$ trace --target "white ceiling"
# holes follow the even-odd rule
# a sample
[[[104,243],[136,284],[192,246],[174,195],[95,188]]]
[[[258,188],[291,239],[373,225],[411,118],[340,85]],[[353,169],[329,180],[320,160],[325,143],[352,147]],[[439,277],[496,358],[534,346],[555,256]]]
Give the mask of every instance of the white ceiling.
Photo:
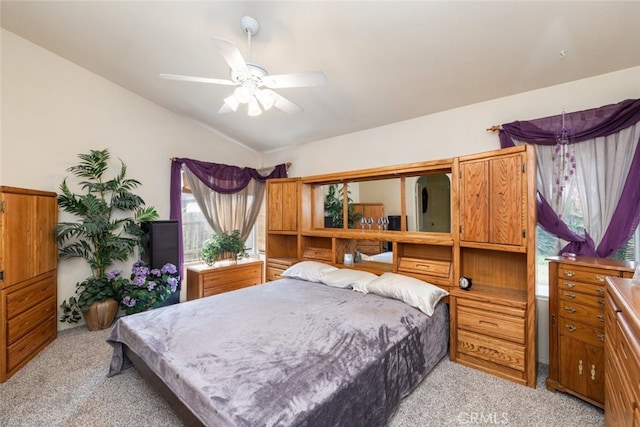
[[[418,117],[453,108],[640,65],[640,1],[602,1],[508,1],[316,1],[253,1],[1,1],[2,27],[180,115],[185,116],[262,153]],[[279,89],[279,93],[304,108],[304,112],[292,117],[274,108],[254,119],[242,112],[220,115],[216,113],[233,87],[159,79],[160,72],[229,79],[229,68],[211,41],[211,36],[232,40],[246,56],[246,36],[239,25],[241,16],[254,16],[261,24],[260,33],[253,38],[252,59],[273,74],[323,70],[329,82],[325,87]]]

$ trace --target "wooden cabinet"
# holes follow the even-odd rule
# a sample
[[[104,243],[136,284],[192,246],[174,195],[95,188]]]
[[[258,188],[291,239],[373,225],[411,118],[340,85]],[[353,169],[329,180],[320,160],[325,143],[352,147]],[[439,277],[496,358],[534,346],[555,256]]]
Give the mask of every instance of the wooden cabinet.
[[[605,390],[605,325],[606,321],[605,302],[606,276],[619,277],[630,274],[633,270],[631,263],[619,261],[580,256],[573,260],[555,257],[549,259],[549,276],[550,296],[549,305],[550,373],[546,383],[549,390],[559,390],[572,394],[600,407],[604,407]]]
[[[452,360],[532,387],[536,386],[535,243],[535,153],[530,145],[459,158],[459,177],[458,206],[453,209],[458,213],[459,231],[456,241],[458,262],[454,263],[456,281],[463,276],[471,279],[473,284],[470,290],[451,289],[451,331],[450,356]]]
[[[640,285],[633,284],[629,278],[607,277],[606,303],[605,352],[605,426],[640,426]]]
[[[56,193],[1,186],[0,191],[0,365],[0,382],[4,382],[57,337],[57,249],[54,232],[57,221],[57,197]]]
[[[500,155],[496,153],[489,157],[482,156],[460,160],[460,240],[469,241],[521,246],[525,244],[527,194],[526,169],[526,156],[524,152]]]
[[[234,264],[214,266],[203,265],[191,266],[187,268],[187,300],[191,300],[205,297],[238,289],[263,283],[263,262],[260,260],[240,260]]]
[[[298,225],[298,184],[299,180],[295,179],[281,178],[283,179],[272,179],[267,181],[267,208],[269,213],[267,221],[269,231],[297,231]]]

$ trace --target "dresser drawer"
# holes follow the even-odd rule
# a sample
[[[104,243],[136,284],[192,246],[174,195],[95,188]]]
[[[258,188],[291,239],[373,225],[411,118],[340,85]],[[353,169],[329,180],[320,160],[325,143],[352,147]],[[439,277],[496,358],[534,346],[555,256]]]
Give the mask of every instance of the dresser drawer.
[[[52,297],[51,299],[47,300],[11,319],[7,323],[7,341],[9,345],[13,343],[44,320],[48,321],[56,315],[56,304]]]
[[[560,279],[558,286],[560,291],[562,292],[566,291],[571,292],[575,292],[593,295],[601,297],[605,295],[605,284],[600,284],[586,283],[573,280]]]
[[[525,346],[508,341],[490,337],[465,330],[458,330],[457,339],[457,346],[458,352],[480,359],[491,362],[514,369],[519,371],[523,371],[525,367]]]
[[[252,264],[230,270],[221,270],[205,274],[203,278],[203,295],[204,297],[221,293],[262,283],[262,264]]]
[[[575,321],[575,319],[565,318],[562,314],[559,320],[559,331],[560,335],[565,335],[572,338],[599,346],[602,346],[605,341],[604,331],[603,327],[596,327]]]
[[[607,276],[621,277],[621,272],[617,270],[601,269],[596,268],[580,269],[579,267],[567,265],[561,265],[558,271],[558,275],[559,279],[564,279],[576,282],[582,282],[605,286],[606,275]]]
[[[560,302],[564,301],[568,303],[574,303],[591,306],[603,310],[605,304],[605,300],[604,296],[598,296],[586,294],[581,293],[572,291],[563,291],[565,290],[559,292]]]
[[[56,283],[54,275],[55,272],[50,272],[37,277],[35,281],[30,281],[27,285],[6,293],[6,308],[7,318],[10,319],[19,314],[31,308],[45,300],[54,296],[56,291]]]
[[[464,329],[487,335],[504,339],[522,344],[525,344],[525,319],[521,317],[516,317],[462,306],[458,308],[458,328]]]
[[[575,303],[564,300],[560,300],[559,305],[559,311],[564,318],[568,320],[573,320],[586,323],[592,326],[602,328],[605,324],[605,316],[604,311],[600,308]]]
[[[631,388],[640,392],[640,343],[630,329],[622,314],[618,313],[616,337],[616,353],[622,369],[625,373]]]
[[[56,323],[53,319],[49,319],[14,343],[7,348],[7,371],[11,371],[19,366],[23,362],[34,356],[36,351],[43,346],[54,339],[56,335]]]

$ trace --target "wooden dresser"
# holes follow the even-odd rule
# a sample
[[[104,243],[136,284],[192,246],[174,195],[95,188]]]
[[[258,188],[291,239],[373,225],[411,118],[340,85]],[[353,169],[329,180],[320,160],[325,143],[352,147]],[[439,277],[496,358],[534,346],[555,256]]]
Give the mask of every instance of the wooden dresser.
[[[560,390],[571,394],[602,408],[604,407],[605,339],[605,290],[607,277],[631,277],[633,273],[633,263],[606,259],[579,256],[574,260],[555,257],[549,259],[549,326],[550,372],[546,384],[550,391]]]
[[[606,340],[605,349],[605,426],[640,426],[640,284],[633,284],[629,278],[615,278],[607,277],[605,309],[606,313],[605,328],[605,336]]]
[[[192,300],[259,284],[264,283],[263,265],[263,261],[259,260],[240,260],[234,264],[214,266],[203,265],[191,266],[187,268],[187,300]]]
[[[57,337],[57,248],[54,232],[57,221],[57,193],[2,186],[0,190],[0,383],[6,381]]]

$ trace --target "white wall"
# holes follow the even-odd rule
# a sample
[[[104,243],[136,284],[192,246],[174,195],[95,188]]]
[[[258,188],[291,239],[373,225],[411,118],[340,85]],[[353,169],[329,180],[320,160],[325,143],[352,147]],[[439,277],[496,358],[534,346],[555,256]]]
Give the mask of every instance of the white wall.
[[[438,159],[497,149],[499,145],[497,134],[486,131],[488,127],[518,120],[533,119],[560,114],[564,110],[568,112],[581,110],[614,103],[631,98],[640,98],[640,66],[617,72],[466,106],[381,127],[314,142],[295,148],[265,154],[263,161],[265,165],[291,161],[290,176],[302,176]]]
[[[497,149],[499,145],[497,134],[485,130],[491,126],[518,120],[532,119],[561,114],[563,110],[568,112],[582,110],[619,102],[631,98],[640,98],[640,66],[629,69],[551,87],[471,105],[377,128],[315,142],[293,149],[264,154],[263,164],[275,164],[291,161],[290,176],[303,176],[438,159]],[[538,298],[538,360],[548,364],[548,298]]]
[[[147,204],[155,207],[163,220],[169,216],[170,157],[185,157],[257,168],[262,164],[260,155],[176,115],[110,82],[3,29],[0,35],[2,44],[1,59],[1,82],[0,185],[57,191],[68,167],[77,163],[77,154],[85,153],[92,149],[108,148],[115,162],[119,157],[127,164],[129,177],[139,180],[142,184],[137,191]],[[59,266],[58,285],[59,302],[74,294],[75,284],[91,274],[83,260],[61,262]],[[60,221],[69,219],[61,214]],[[61,329],[68,326],[60,324]]]

